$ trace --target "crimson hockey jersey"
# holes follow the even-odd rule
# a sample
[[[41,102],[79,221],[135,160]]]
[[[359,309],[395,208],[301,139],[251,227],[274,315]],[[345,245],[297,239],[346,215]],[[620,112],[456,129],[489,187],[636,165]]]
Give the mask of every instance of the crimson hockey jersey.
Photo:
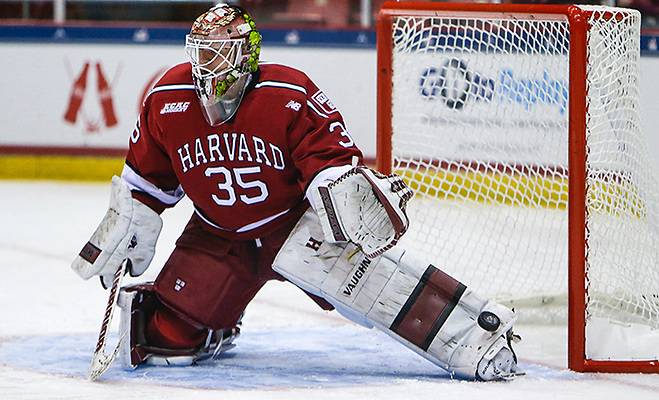
[[[186,194],[194,203],[195,211],[212,233],[229,238],[251,239],[265,236],[292,218],[297,218],[306,207],[305,188],[318,172],[328,167],[351,164],[356,156],[359,163],[363,163],[362,155],[345,128],[342,116],[322,91],[302,71],[276,64],[261,64],[249,85],[238,111],[232,119],[217,127],[210,126],[204,118],[193,86],[190,63],[184,63],[171,68],[158,82],[147,97],[131,139],[123,177],[141,200],[159,212],[173,205]]]

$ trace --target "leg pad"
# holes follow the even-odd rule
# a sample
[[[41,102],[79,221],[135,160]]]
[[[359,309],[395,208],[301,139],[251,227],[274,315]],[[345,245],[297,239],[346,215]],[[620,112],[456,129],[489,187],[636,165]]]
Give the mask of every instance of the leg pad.
[[[165,307],[158,298],[151,283],[144,283],[121,288],[118,304],[121,310],[120,335],[126,335],[119,352],[122,363],[126,369],[133,369],[140,365],[146,364],[155,365],[190,365],[194,363],[214,358],[220,354],[234,347],[233,341],[240,335],[239,323],[234,329],[212,330],[204,329],[202,339],[198,345],[185,348],[170,348],[159,346],[154,346],[147,338],[147,326],[157,309]]]

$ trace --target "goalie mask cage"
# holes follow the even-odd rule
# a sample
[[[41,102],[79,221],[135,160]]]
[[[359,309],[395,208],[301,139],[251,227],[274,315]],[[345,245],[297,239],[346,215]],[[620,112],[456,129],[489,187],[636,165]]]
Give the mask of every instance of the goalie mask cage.
[[[545,323],[568,320],[568,366],[575,371],[622,372],[659,372],[659,208],[657,178],[640,125],[639,94],[640,13],[633,10],[596,6],[429,3],[425,2],[385,2],[378,17],[378,135],[377,166],[380,171],[401,173],[417,196],[409,205],[410,230],[402,239],[403,245],[427,256],[430,261],[489,298],[515,308],[523,320]]]

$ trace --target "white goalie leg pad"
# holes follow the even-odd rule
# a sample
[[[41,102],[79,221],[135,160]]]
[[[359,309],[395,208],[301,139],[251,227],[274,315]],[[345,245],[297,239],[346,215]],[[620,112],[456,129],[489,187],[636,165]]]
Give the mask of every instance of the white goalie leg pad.
[[[326,299],[344,316],[367,328],[376,327],[437,365],[462,377],[489,380],[511,377],[520,373],[508,339],[509,332],[517,317],[512,311],[505,307],[482,298],[462,284],[433,266],[422,263],[410,254],[396,247],[378,257],[368,258],[352,244],[330,244],[325,241],[323,232],[314,213],[310,211],[304,215],[278,254],[273,267],[280,274],[301,288]]]
[[[162,227],[162,220],[158,214],[147,206],[132,197],[129,187],[121,178],[113,176],[111,186],[111,195],[109,207],[103,219],[87,243],[73,262],[72,269],[84,279],[88,279],[95,275],[106,276],[112,276],[118,267],[125,259],[129,259],[131,263],[130,272],[132,276],[141,275],[149,265],[155,253],[155,246]]]

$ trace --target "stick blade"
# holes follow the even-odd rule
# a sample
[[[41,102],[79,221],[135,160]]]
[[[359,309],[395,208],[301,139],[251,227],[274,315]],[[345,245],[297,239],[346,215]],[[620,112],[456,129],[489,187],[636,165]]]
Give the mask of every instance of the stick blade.
[[[126,336],[125,332],[124,334],[120,339],[113,352],[106,356],[103,352],[94,353],[89,371],[88,378],[90,381],[94,381],[104,374],[107,371],[114,361]]]

